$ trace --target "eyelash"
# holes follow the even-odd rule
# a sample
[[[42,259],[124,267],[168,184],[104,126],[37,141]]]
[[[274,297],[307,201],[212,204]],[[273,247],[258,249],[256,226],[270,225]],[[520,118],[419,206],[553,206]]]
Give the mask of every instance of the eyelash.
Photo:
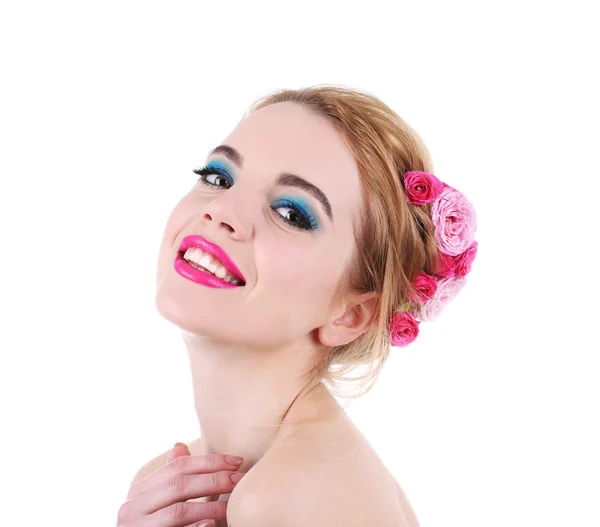
[[[302,220],[299,222],[293,222],[278,214],[284,222],[296,229],[301,230],[312,231],[317,229],[318,225],[315,219],[310,213],[306,213],[295,204],[289,200],[284,198],[278,201],[279,205],[276,207],[272,207],[275,209],[283,207],[291,210]],[[211,175],[217,175],[222,177],[228,181],[233,185],[229,175],[215,167],[202,166],[201,168],[193,169],[193,172],[199,176],[198,181],[210,187],[223,187],[223,185],[216,185],[206,181],[206,176]]]

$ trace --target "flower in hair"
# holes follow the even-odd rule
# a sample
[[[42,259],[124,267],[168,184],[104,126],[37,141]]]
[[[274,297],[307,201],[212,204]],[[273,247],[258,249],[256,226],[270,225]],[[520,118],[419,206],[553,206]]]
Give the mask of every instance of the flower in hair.
[[[404,177],[404,188],[407,201],[417,206],[432,202],[430,215],[434,229],[434,239],[437,247],[438,265],[434,275],[430,275],[420,269],[413,281],[410,301],[393,313],[388,325],[391,342],[395,346],[405,346],[415,340],[418,335],[420,322],[435,320],[450,301],[458,294],[465,284],[467,275],[477,254],[478,242],[473,239],[476,228],[476,216],[473,206],[462,193],[438,179],[432,174],[421,171],[408,171]]]
[[[464,286],[466,282],[466,278],[462,277],[458,277],[454,278],[443,278],[438,281],[438,286],[434,295],[431,299],[424,303],[418,316],[421,321],[432,321],[438,318],[439,315],[446,306],[460,291]]]
[[[419,332],[419,328],[418,326],[420,322],[415,319],[414,316],[407,311],[396,311],[392,316],[389,325],[389,332],[391,344],[397,347],[402,347],[406,346],[415,340]]]
[[[415,300],[416,302],[423,303],[432,298],[437,288],[437,279],[421,270],[420,269],[412,283],[412,285],[415,290],[417,297]]]
[[[405,173],[404,178],[404,183],[407,200],[414,205],[420,206],[424,204],[435,200],[443,189],[444,184],[436,177],[432,174],[422,171],[410,171]]]
[[[435,230],[435,240],[440,251],[451,256],[456,256],[464,252],[473,243],[476,226],[476,215],[473,207],[463,194],[446,184],[433,204],[431,210],[431,217]]]
[[[436,272],[436,276],[443,277],[454,277],[456,273],[456,262],[453,256],[447,255],[438,250],[438,268]]]
[[[454,258],[456,264],[456,276],[465,277],[471,270],[472,263],[476,256],[477,252],[478,242],[474,241],[467,250]]]
[[[452,278],[456,276],[463,277],[469,273],[473,262],[477,253],[478,242],[474,241],[467,250],[457,256],[452,256],[439,252],[439,265],[435,275],[442,277]]]

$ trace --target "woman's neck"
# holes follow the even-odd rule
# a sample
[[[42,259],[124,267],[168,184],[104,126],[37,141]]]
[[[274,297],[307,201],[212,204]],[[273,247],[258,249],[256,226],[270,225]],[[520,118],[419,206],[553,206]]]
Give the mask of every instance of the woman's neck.
[[[190,363],[196,412],[200,428],[204,451],[208,453],[219,453],[243,456],[245,470],[257,463],[276,443],[294,431],[304,421],[325,419],[333,411],[339,410],[340,406],[323,384],[317,382],[310,385],[298,378],[298,371],[309,371],[308,353],[298,349],[274,352],[264,351],[240,350],[228,344],[201,341],[201,348],[188,339],[187,344]]]

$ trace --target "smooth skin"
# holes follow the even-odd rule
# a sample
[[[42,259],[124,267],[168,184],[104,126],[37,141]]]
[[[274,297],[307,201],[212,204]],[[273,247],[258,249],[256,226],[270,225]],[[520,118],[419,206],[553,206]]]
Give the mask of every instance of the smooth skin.
[[[127,501],[119,508],[117,527],[188,527],[204,525],[203,520],[211,520],[206,526],[213,527],[217,524],[213,520],[223,522],[226,518],[227,501],[212,501],[204,503],[186,502],[192,498],[213,496],[232,492],[236,485],[231,478],[241,463],[229,464],[225,455],[219,454],[192,456],[186,444],[178,442],[169,454],[165,465],[131,486],[127,496]]]

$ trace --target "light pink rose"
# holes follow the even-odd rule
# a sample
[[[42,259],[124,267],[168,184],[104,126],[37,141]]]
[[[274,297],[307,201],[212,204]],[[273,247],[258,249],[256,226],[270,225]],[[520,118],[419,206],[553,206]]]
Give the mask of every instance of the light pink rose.
[[[409,312],[403,311],[398,311],[393,314],[388,326],[392,346],[401,347],[406,346],[415,340],[419,332],[419,322]]]
[[[404,183],[407,199],[409,202],[419,206],[429,202],[434,201],[442,190],[444,185],[435,175],[422,171],[410,171],[405,173],[404,179]]]
[[[458,277],[454,278],[443,278],[438,281],[436,293],[433,298],[426,302],[422,307],[419,317],[420,321],[432,321],[438,318],[441,312],[445,307],[458,293],[462,289],[466,283],[466,278],[462,277]]]
[[[416,291],[417,299],[412,299],[414,300],[423,303],[432,298],[437,288],[437,282],[436,278],[420,270],[413,281],[412,284]]]
[[[461,277],[465,277],[471,270],[472,263],[476,256],[477,252],[478,242],[474,241],[472,245],[463,253],[458,256],[454,257],[456,263],[456,267],[455,271],[457,276]]]
[[[431,215],[435,230],[435,240],[440,251],[451,256],[456,256],[462,253],[473,243],[476,226],[476,216],[474,208],[461,192],[445,184],[444,188],[432,205]]]

